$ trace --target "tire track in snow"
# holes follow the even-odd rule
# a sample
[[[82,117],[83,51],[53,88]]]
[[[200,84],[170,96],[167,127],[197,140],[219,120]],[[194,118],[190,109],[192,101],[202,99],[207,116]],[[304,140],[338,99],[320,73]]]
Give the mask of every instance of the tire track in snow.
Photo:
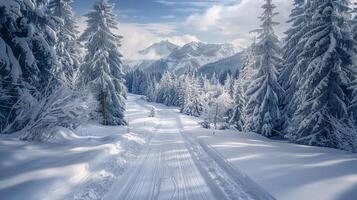
[[[139,175],[145,173],[144,165],[150,158],[150,152],[152,148],[151,144],[154,137],[158,130],[160,130],[161,124],[159,123],[155,125],[153,132],[153,136],[144,149],[137,160],[133,163],[125,174],[121,177],[119,177],[119,181],[113,184],[112,188],[110,190],[103,198],[104,199],[112,200],[113,199],[123,200],[128,199],[132,199],[138,194],[140,194],[140,190],[145,186],[145,182],[136,181],[139,179]]]
[[[205,170],[211,178],[213,180],[219,185],[224,192],[228,199],[242,199],[271,200],[275,200],[275,198],[263,189],[248,177],[248,176],[236,169],[218,153],[218,152],[204,144],[201,140],[194,139],[194,138],[182,133],[183,136],[193,155],[200,163],[199,165],[204,166]]]

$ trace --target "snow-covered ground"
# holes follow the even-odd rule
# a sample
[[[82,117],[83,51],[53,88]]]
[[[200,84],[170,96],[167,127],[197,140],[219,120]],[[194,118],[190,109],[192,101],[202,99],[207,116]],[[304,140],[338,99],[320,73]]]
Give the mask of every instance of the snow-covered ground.
[[[234,131],[215,131],[214,136],[212,130],[203,130],[197,123],[197,119],[186,116],[181,116],[184,128],[183,133],[190,135],[196,139],[212,156],[223,160],[252,179],[256,183],[267,191],[277,199],[302,200],[350,200],[357,199],[357,155],[343,151],[334,149],[307,146],[292,144],[285,141],[273,141],[254,133],[238,133]]]
[[[103,127],[96,125],[85,125],[72,134],[65,130],[50,143],[29,143],[2,136],[0,140],[0,199],[116,199],[120,200],[165,199],[223,199],[316,199],[355,199],[357,195],[357,155],[333,149],[303,146],[288,143],[284,141],[272,141],[253,133],[237,133],[233,131],[214,131],[201,128],[198,124],[199,119],[179,114],[178,109],[145,102],[139,96],[129,95],[127,117],[130,124],[130,134],[126,127]],[[152,106],[156,108],[157,113],[154,118],[148,118]]]
[[[127,107],[127,116],[138,119],[130,121],[132,126],[137,127],[130,130],[129,134],[126,127],[106,127],[90,124],[80,127],[74,133],[64,129],[58,131],[58,136],[54,138],[50,143],[31,143],[17,140],[11,137],[2,135],[0,139],[0,199],[9,200],[27,200],[84,199],[100,199],[110,188],[115,179],[125,171],[129,162],[135,159],[146,142],[151,138],[151,134],[155,125],[150,118],[146,117],[149,110],[137,105],[134,101],[129,101]]]
[[[348,200],[357,199],[357,155],[334,149],[305,146],[288,143],[284,141],[273,141],[253,133],[238,133],[231,131],[219,131],[213,136],[211,131],[203,131],[199,128],[193,128],[184,132],[188,134],[194,135],[201,144],[210,151],[222,158],[236,168],[243,172],[277,199],[303,200]]]

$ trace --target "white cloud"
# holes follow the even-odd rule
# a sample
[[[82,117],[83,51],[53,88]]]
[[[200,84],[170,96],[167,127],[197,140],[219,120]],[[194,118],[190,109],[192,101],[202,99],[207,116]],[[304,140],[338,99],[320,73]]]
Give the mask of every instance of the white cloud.
[[[210,27],[218,25],[217,24],[222,16],[223,7],[221,6],[215,5],[207,9],[204,14],[196,14],[190,15],[187,19],[185,23],[188,25],[192,26],[198,30],[201,31],[207,31]]]
[[[198,31],[206,31],[213,32],[223,37],[238,38],[233,42],[237,43],[240,39],[242,46],[246,46],[249,42],[250,38],[250,31],[259,28],[260,23],[258,17],[261,15],[262,11],[261,5],[262,6],[265,0],[241,0],[238,4],[225,6],[223,5],[216,5],[212,6],[206,10],[203,14],[194,14],[188,17],[185,24],[193,28]],[[288,26],[285,21],[289,18],[291,7],[291,1],[283,0],[275,0],[274,3],[277,7],[277,11],[280,13],[274,19],[282,24],[276,27],[276,31],[280,38],[283,37],[283,33]]]
[[[120,25],[119,32],[123,37],[121,50],[123,55],[124,55],[124,59],[137,59],[139,58],[138,51],[147,47],[151,45],[152,43],[157,42],[160,40],[157,34],[151,30],[146,29],[144,26],[141,26],[137,24],[123,23],[121,24]]]

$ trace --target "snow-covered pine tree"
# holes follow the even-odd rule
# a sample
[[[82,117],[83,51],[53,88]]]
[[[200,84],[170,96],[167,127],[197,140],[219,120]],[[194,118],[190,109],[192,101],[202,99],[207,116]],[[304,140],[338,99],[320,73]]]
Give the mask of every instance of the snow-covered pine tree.
[[[197,77],[198,79],[198,81],[201,88],[204,88],[206,76],[204,76],[201,74]]]
[[[238,78],[239,81],[242,86],[242,92],[245,94],[254,76],[257,72],[257,61],[255,55],[256,43],[257,42],[253,41],[253,44],[245,50],[244,55],[244,63],[241,70],[240,71]]]
[[[44,96],[52,91],[53,87],[48,87],[57,85],[56,79],[53,75],[52,68],[57,65],[55,52],[53,48],[56,41],[56,35],[53,29],[56,21],[45,13],[45,1],[26,0],[28,1],[6,0],[8,1],[0,1],[0,43],[1,47],[0,62],[0,73],[1,89],[4,94],[1,95],[0,102],[1,107],[0,128],[1,133],[11,133],[20,130],[26,126],[31,117],[31,113],[30,109]]]
[[[344,119],[347,115],[347,106],[349,102],[347,92],[347,86],[350,82],[348,74],[350,74],[353,60],[355,60],[355,42],[352,37],[347,21],[346,17],[349,10],[347,0],[313,0],[311,6],[315,8],[309,31],[304,36],[306,43],[303,51],[300,57],[302,63],[307,64],[303,74],[300,78],[299,83],[300,84],[299,93],[302,99],[302,103],[296,112],[290,125],[289,130],[294,130],[289,135],[291,141],[302,144],[331,147],[338,147],[338,141],[333,126],[333,122],[329,119],[334,118],[338,120]],[[298,67],[303,68],[303,66]]]
[[[253,79],[253,78],[257,72],[257,65],[258,67],[257,61],[255,55],[256,45],[256,41],[254,40],[252,45],[248,48],[247,49],[244,54],[244,64],[241,69],[239,73],[236,85],[239,85],[239,88],[235,87],[233,99],[235,100],[234,103],[236,107],[233,108],[232,119],[233,120],[234,112],[237,112],[236,108],[237,109],[241,109],[241,114],[240,116],[241,120],[245,122],[246,116],[244,111],[248,100],[246,93],[250,84]],[[238,102],[237,95],[240,95],[242,99],[241,103],[243,104],[238,106],[237,102]],[[239,120],[235,120],[230,122],[232,123],[236,123],[240,124]],[[234,118],[238,117],[238,115],[237,114]],[[240,91],[237,91],[237,89],[240,89]],[[243,125],[245,124],[244,122]],[[243,128],[244,130],[244,125]]]
[[[133,91],[131,91],[133,83],[134,73],[135,72],[131,70],[125,73],[125,83],[127,90],[127,92],[131,93]]]
[[[217,122],[229,123],[230,120],[232,116],[232,108],[234,105],[234,104],[233,100],[227,90],[222,90],[222,92],[216,99],[216,100],[213,112],[218,116],[216,116]]]
[[[20,112],[20,110],[13,110],[14,106],[19,99],[21,94],[21,89],[19,86],[23,84],[21,79],[22,77],[22,71],[17,59],[15,57],[10,46],[0,37],[0,105],[1,103],[0,110],[0,133],[8,133],[12,131],[12,130],[16,130],[16,126],[10,129],[11,130],[6,130],[7,127],[13,123],[16,118],[17,112]]]
[[[148,82],[148,87],[146,93],[147,100],[150,102],[156,102],[157,100],[157,87],[158,87],[156,82],[151,79]]]
[[[172,106],[173,104],[174,93],[173,88],[174,83],[173,79],[173,75],[168,71],[166,71],[163,75],[162,79],[160,81],[157,94],[157,101],[158,103],[162,103],[168,106]]]
[[[199,117],[203,112],[204,105],[203,103],[202,92],[202,88],[200,88],[200,86],[199,82],[193,75],[189,75],[187,79],[187,86],[186,90],[184,106],[183,105],[182,113],[186,114],[187,115]]]
[[[211,125],[213,121],[214,116],[214,113],[212,113],[212,108],[215,103],[215,100],[212,93],[205,92],[203,95],[203,110],[202,117],[204,121],[201,123],[204,128],[211,128]]]
[[[244,106],[244,99],[241,82],[239,80],[235,80],[234,83],[234,107],[232,111],[232,115],[230,119],[229,120],[229,124],[239,131],[243,131],[244,125],[244,112],[243,114]]]
[[[287,132],[284,130],[288,125],[290,120],[296,109],[297,105],[297,100],[294,96],[298,86],[297,84],[298,74],[295,72],[293,73],[295,67],[299,61],[298,56],[303,50],[304,46],[304,42],[301,41],[301,39],[306,32],[308,20],[305,15],[305,0],[294,0],[293,8],[290,15],[290,19],[287,21],[292,25],[286,32],[286,38],[284,42],[283,51],[283,69],[281,75],[280,73],[279,81],[286,93],[282,100],[283,114],[283,132]]]
[[[286,94],[282,101],[283,113],[283,117],[282,132],[285,134],[294,131],[289,129],[292,118],[298,107],[298,106],[302,104],[302,96],[305,94],[300,94],[300,88],[302,84],[300,80],[304,80],[304,73],[308,64],[310,61],[308,56],[309,52],[305,50],[305,44],[308,42],[309,38],[304,36],[312,29],[311,23],[314,13],[319,2],[312,0],[301,1],[297,0],[291,14],[289,22],[293,25],[287,32],[286,40],[284,46],[283,65],[283,69],[278,81],[282,84]]]
[[[207,94],[209,92],[210,88],[210,81],[207,77],[206,75],[204,78],[204,83],[202,89],[203,87],[203,92]]]
[[[351,4],[352,8],[352,12],[354,15],[351,21],[351,25],[353,38],[357,41],[357,2],[354,2],[352,6]]]
[[[144,95],[146,93],[148,85],[148,75],[141,70],[139,69],[137,69],[132,72],[131,73],[132,78],[130,87],[132,88],[129,91],[133,93],[134,94]]]
[[[218,85],[219,83],[219,81],[215,72],[214,72],[210,80],[210,83],[213,85]]]
[[[131,93],[136,94],[140,94],[141,77],[138,70],[135,70],[132,75],[133,75],[132,80],[132,84],[130,89],[128,89]]]
[[[185,101],[185,95],[187,87],[186,77],[185,75],[181,75],[178,79],[177,84],[176,91],[177,89],[177,106],[181,108],[179,109],[183,109],[183,108]]]
[[[227,74],[226,80],[224,82],[224,89],[228,92],[231,97],[232,99],[234,95],[234,89],[235,81],[230,74]]]
[[[261,134],[265,136],[272,136],[273,130],[275,128],[279,128],[281,115],[279,107],[279,98],[281,98],[284,92],[277,80],[278,73],[276,67],[281,61],[279,56],[280,52],[279,41],[274,32],[273,28],[277,23],[273,21],[273,17],[278,14],[274,12],[275,6],[272,2],[272,0],[266,0],[262,7],[264,11],[260,18],[262,22],[261,29],[257,30],[259,34],[259,40],[256,49],[257,57],[259,60],[259,64],[258,71],[248,89],[246,93],[248,100],[245,110],[247,118],[245,129],[248,131],[253,131]]]
[[[181,102],[181,93],[180,88],[182,87],[178,77],[175,75],[173,75],[173,79],[172,79],[173,81],[171,91],[172,96],[171,105],[174,106],[180,106]]]
[[[350,100],[348,108],[350,117],[351,117],[356,125],[357,125],[357,78],[353,78],[348,88],[350,91]]]
[[[80,81],[82,86],[89,86],[96,97],[100,106],[98,111],[102,117],[102,123],[105,125],[125,125],[124,115],[125,107],[126,90],[123,77],[123,65],[121,59],[122,56],[118,49],[121,46],[120,41],[122,37],[113,32],[118,29],[118,24],[116,21],[116,17],[113,13],[113,5],[109,4],[106,0],[99,0],[93,5],[93,10],[86,14],[88,26],[81,37],[81,40],[87,41],[86,46],[88,51],[84,63],[81,67],[80,72]]]
[[[294,67],[298,61],[298,56],[302,50],[302,43],[300,43],[301,39],[306,32],[306,28],[307,20],[305,14],[305,0],[294,0],[293,8],[290,15],[290,18],[287,22],[291,24],[291,27],[285,32],[286,36],[283,47],[283,64],[284,68],[279,78],[279,80],[284,88],[289,88],[290,84],[290,80],[292,75],[292,71]]]
[[[354,77],[351,78],[351,83],[349,87],[350,91],[350,98],[351,100],[349,106],[349,110],[351,117],[356,125],[357,125],[357,77],[354,73]],[[356,42],[357,40],[357,2],[354,2],[352,6],[352,12],[354,15],[354,16],[351,21],[352,36]],[[356,63],[355,63],[354,64],[356,67],[357,65]]]
[[[80,45],[77,41],[77,37],[78,33],[73,11],[71,6],[72,0],[50,0],[48,7],[48,11],[51,16],[56,18],[61,21],[59,22],[56,27],[57,36],[56,51],[59,64],[55,70],[55,72],[60,79],[71,88],[74,89],[75,86],[77,70],[79,69],[80,61]]]

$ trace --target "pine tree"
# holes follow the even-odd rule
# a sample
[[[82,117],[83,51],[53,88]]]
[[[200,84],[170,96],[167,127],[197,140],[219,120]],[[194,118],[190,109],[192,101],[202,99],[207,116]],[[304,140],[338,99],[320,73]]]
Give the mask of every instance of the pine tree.
[[[303,76],[300,76],[299,83],[299,93],[302,99],[302,103],[296,112],[290,125],[289,130],[295,130],[290,133],[290,140],[297,143],[319,146],[337,147],[338,145],[331,118],[341,120],[347,116],[347,106],[349,102],[347,92],[347,86],[350,81],[348,74],[350,74],[353,60],[355,60],[355,54],[351,53],[355,50],[355,42],[352,38],[348,25],[346,16],[349,11],[347,0],[316,0],[311,2],[311,7],[314,12],[312,20],[309,26],[309,30],[304,36],[306,43],[303,51],[300,56],[300,61],[299,66]],[[301,64],[307,64],[302,67]]]
[[[57,76],[69,86],[73,89],[75,87],[76,71],[78,70],[80,62],[79,52],[80,46],[77,40],[77,36],[78,32],[74,17],[74,14],[71,6],[72,0],[51,0],[48,6],[49,13],[51,16],[61,20],[57,25],[56,31],[57,33],[57,38],[56,51],[59,64],[58,65],[57,69],[55,69]]]
[[[357,77],[355,73],[353,77],[351,77],[352,82],[349,86],[350,94],[350,98],[351,100],[349,105],[349,109],[351,117],[356,125],[357,125]],[[356,42],[357,40],[357,3],[356,1],[353,5],[352,13],[355,15],[351,21],[351,27],[352,31],[351,32],[353,37]],[[354,65],[356,66],[357,64],[355,63]]]
[[[21,67],[20,66],[12,51],[11,47],[0,37],[0,104],[1,102],[0,111],[0,129],[1,133],[7,133],[13,130],[4,130],[7,126],[11,124],[16,118],[16,113],[21,110],[17,110],[13,111],[13,107],[19,99],[21,94],[20,93],[21,90],[18,84],[22,85],[22,81],[19,79],[22,75]],[[13,127],[14,129],[17,127]]]
[[[353,38],[357,41],[357,14],[356,16],[357,12],[357,2],[354,2],[352,6],[353,6],[352,12],[354,15],[353,19],[351,21],[352,34]]]
[[[157,87],[158,87],[156,82],[154,81],[149,81],[148,86],[148,88],[146,92],[146,96],[149,102],[156,102],[157,100]]]
[[[233,88],[234,88],[233,93],[234,106],[232,110],[232,115],[229,120],[229,124],[239,131],[243,131],[246,118],[245,108],[248,100],[249,100],[246,94],[248,88],[257,72],[258,62],[256,58],[256,39],[254,39],[252,45],[248,47],[244,53],[244,63],[241,69],[238,74],[237,80],[232,83],[234,83]]]
[[[148,75],[141,70],[139,69],[137,69],[133,71],[128,73],[130,75],[126,75],[126,77],[131,76],[129,79],[129,81],[126,79],[127,82],[129,82],[128,87],[130,92],[134,94],[144,95],[146,92],[148,88]]]
[[[157,101],[158,103],[162,103],[168,106],[172,106],[173,104],[174,95],[173,92],[173,87],[174,82],[173,80],[173,76],[170,72],[166,71],[163,76],[159,84],[158,91]]]
[[[348,88],[350,92],[350,100],[348,108],[350,117],[354,122],[357,126],[357,77],[355,76],[352,80]]]
[[[233,126],[236,129],[240,131],[243,131],[244,125],[244,116],[243,112],[244,106],[244,97],[243,95],[241,82],[238,80],[236,80],[234,86],[234,107],[232,111],[232,115],[229,121],[229,124]]]
[[[284,134],[290,134],[288,133],[295,130],[288,129],[293,126],[288,125],[292,122],[292,118],[298,107],[303,103],[302,96],[305,94],[300,94],[300,88],[302,84],[300,80],[303,80],[304,73],[309,62],[308,56],[303,55],[306,53],[307,55],[310,53],[305,50],[305,45],[308,41],[308,37],[305,37],[306,33],[309,33],[312,28],[311,24],[311,20],[319,2],[311,0],[301,1],[297,0],[294,5],[294,9],[292,11],[290,21],[292,23],[292,27],[286,32],[287,34],[283,52],[283,67],[284,67],[280,76],[279,81],[282,85],[286,93],[282,101],[283,113],[283,123],[282,127]]]
[[[177,83],[178,81],[177,85],[178,84],[176,88],[177,90],[177,106],[181,108],[179,109],[183,109],[183,108],[185,101],[185,95],[187,86],[186,77],[187,76],[183,75],[179,77]]]
[[[245,94],[254,76],[257,72],[257,62],[255,54],[256,46],[256,42],[254,41],[252,45],[244,52],[244,63],[241,70],[240,71],[238,78],[239,81],[242,86],[242,92]]]
[[[186,90],[184,106],[183,105],[182,113],[186,114],[187,115],[199,117],[203,112],[203,107],[204,107],[202,95],[202,90],[200,87],[198,80],[192,75],[190,75],[188,79],[187,78],[188,82]]]
[[[46,15],[45,1],[36,1],[32,0],[24,1],[9,0],[0,2],[0,43],[1,47],[0,62],[0,87],[2,92],[0,102],[1,107],[0,128],[1,133],[11,133],[20,130],[26,126],[31,117],[31,110],[38,102],[44,96],[52,92],[53,89],[58,83],[52,72],[54,67],[57,65],[56,56],[53,46],[56,42],[56,35],[53,29],[56,20]]]
[[[108,4],[106,0],[100,0],[93,5],[93,10],[86,14],[88,26],[81,37],[81,39],[87,42],[86,47],[88,51],[84,63],[81,67],[81,85],[85,86],[89,86],[99,102],[99,112],[102,116],[102,123],[105,125],[125,125],[124,115],[125,107],[126,90],[123,77],[123,65],[121,59],[122,56],[118,50],[122,37],[112,32],[118,29],[118,24],[113,13],[113,5]]]
[[[228,92],[231,97],[232,99],[234,95],[234,89],[235,81],[231,76],[230,74],[227,74],[226,80],[224,82],[224,89]]]
[[[214,72],[210,80],[210,82],[212,85],[216,85],[219,84],[219,79],[218,81],[217,76],[215,72]]]
[[[273,26],[277,24],[272,18],[278,14],[274,12],[275,7],[272,3],[272,0],[265,0],[265,4],[261,7],[265,10],[260,18],[262,22],[261,29],[257,30],[259,34],[259,41],[257,45],[257,56],[259,59],[259,66],[258,71],[248,89],[246,93],[249,100],[245,109],[247,120],[245,127],[247,131],[253,131],[268,136],[272,136],[272,129],[279,127],[280,119],[281,116],[279,106],[279,99],[283,94],[283,90],[277,81],[277,77],[278,73],[276,68],[281,61],[279,56],[280,52],[279,42],[277,37],[274,33]]]
[[[292,25],[291,26],[286,33],[286,39],[284,43],[283,50],[283,69],[281,74],[279,78],[279,82],[283,88],[286,92],[284,98],[282,99],[283,109],[283,127],[284,129],[288,126],[289,122],[297,107],[297,98],[294,98],[295,93],[297,90],[298,85],[297,84],[298,74],[294,69],[297,65],[299,60],[298,57],[303,50],[305,42],[302,42],[301,39],[307,31],[307,24],[309,19],[306,18],[305,11],[305,0],[294,0],[294,7],[291,12],[290,18],[288,22]],[[283,131],[286,132],[286,130]]]

